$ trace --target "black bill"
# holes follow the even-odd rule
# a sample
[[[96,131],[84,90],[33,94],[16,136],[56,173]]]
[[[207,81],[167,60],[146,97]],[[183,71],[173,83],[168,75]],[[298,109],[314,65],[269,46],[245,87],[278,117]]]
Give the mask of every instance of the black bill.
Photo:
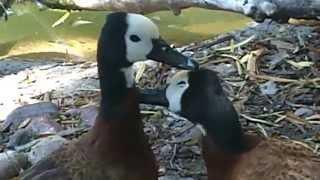
[[[152,105],[156,105],[168,107],[169,105],[169,103],[166,97],[166,90],[164,89],[160,90],[150,89],[139,89],[139,103]]]
[[[199,68],[199,64],[197,62],[190,58],[183,55],[179,52],[169,46],[163,39],[159,38],[160,39],[154,39],[152,43],[153,43],[153,48],[151,52],[147,55],[147,58],[173,66],[178,68],[190,70],[196,70]]]

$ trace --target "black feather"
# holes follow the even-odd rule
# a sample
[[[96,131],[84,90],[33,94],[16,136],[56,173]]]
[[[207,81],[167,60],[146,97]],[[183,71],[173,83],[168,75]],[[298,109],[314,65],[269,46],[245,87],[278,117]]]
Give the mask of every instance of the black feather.
[[[245,148],[242,129],[239,120],[238,115],[232,104],[223,91],[220,81],[217,75],[214,71],[203,69],[189,72],[189,87],[184,94],[182,98],[182,115],[184,116],[194,123],[198,123],[204,126],[208,133],[212,138],[215,143],[225,151],[232,152],[241,152],[245,150]]]

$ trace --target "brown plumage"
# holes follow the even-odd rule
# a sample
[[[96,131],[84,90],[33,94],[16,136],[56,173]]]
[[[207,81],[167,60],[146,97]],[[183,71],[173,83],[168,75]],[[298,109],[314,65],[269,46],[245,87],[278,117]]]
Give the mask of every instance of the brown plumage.
[[[253,135],[245,135],[245,143],[248,148],[245,152],[239,153],[229,153],[222,150],[220,148],[213,144],[214,140],[207,136],[202,139],[202,153],[206,164],[208,175],[208,180],[285,180],[316,180],[320,179],[320,158],[317,156],[310,150],[303,146],[286,140],[271,138],[266,139]]]
[[[220,80],[215,72],[208,70],[202,69],[198,71],[183,71],[175,75],[170,81],[165,93],[160,93],[158,99],[154,93],[150,98],[147,93],[142,99],[144,103],[158,104],[161,105],[169,104],[169,109],[179,113],[194,123],[202,125],[206,132],[201,141],[202,149],[202,154],[207,168],[208,180],[320,180],[320,157],[315,155],[311,150],[299,144],[286,140],[274,138],[263,138],[256,135],[244,133],[240,124],[237,112],[230,101],[224,93],[220,84]],[[160,97],[166,94],[166,98]],[[165,98],[169,102],[163,102]]]
[[[143,131],[143,125],[140,119],[138,108],[136,101],[130,101],[132,104],[128,105],[132,111],[127,114],[124,119],[120,119],[106,123],[107,122],[99,117],[93,129],[87,134],[82,136],[79,140],[67,144],[44,160],[39,163],[30,170],[25,173],[24,179],[61,179],[87,180],[91,179],[100,180],[128,180],[144,180],[157,179],[157,169],[154,156],[150,148],[146,137]],[[133,97],[136,95],[130,95]],[[133,106],[137,108],[131,108]]]

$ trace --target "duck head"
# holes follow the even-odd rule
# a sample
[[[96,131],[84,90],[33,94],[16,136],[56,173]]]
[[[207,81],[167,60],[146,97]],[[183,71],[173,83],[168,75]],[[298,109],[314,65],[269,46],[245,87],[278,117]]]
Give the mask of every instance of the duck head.
[[[161,37],[157,26],[149,19],[143,15],[121,12],[117,12],[108,15],[106,23],[103,27],[101,33],[98,44],[98,61],[103,61],[108,61],[108,66],[115,68],[125,68],[131,66],[134,62],[143,61],[148,59],[164,63],[179,68],[192,70],[198,68],[198,63],[191,59],[183,55],[169,46]],[[104,64],[103,62],[99,64]]]
[[[166,89],[151,92],[142,90],[140,97],[140,103],[168,106],[168,109],[179,114],[186,118],[195,124],[201,124],[206,131],[206,135],[212,139],[214,144],[215,144],[225,151],[232,152],[239,152],[244,150],[243,142],[243,135],[241,125],[238,119],[238,115],[232,103],[224,93],[216,72],[205,69],[201,69],[197,71],[181,71],[174,75],[168,82]]]
[[[97,52],[98,72],[100,80],[101,96],[101,107],[105,110],[100,112],[106,116],[116,119],[121,119],[125,114],[123,109],[126,103],[127,104],[136,100],[128,94],[134,94],[135,90],[133,72],[134,72],[132,66],[135,62],[142,61],[149,59],[156,61],[165,63],[172,66],[187,69],[197,69],[199,64],[171,48],[160,36],[157,26],[149,19],[143,15],[120,12],[108,14],[106,22],[102,28],[99,38]]]

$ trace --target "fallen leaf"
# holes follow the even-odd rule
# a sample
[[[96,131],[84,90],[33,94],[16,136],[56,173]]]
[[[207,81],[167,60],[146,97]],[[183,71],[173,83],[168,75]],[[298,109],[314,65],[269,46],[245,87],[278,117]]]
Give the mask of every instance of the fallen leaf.
[[[299,70],[307,67],[311,67],[314,63],[309,61],[296,62],[291,60],[289,60],[286,62],[293,66],[299,69]]]

